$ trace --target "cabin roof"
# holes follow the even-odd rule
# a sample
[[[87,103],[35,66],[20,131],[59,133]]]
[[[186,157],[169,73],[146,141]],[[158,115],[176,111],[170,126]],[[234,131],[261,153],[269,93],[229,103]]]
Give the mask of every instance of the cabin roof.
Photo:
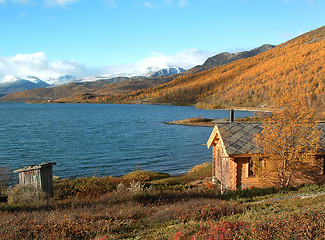
[[[263,130],[262,123],[248,123],[232,122],[227,123],[220,123],[217,125],[221,136],[225,145],[228,154],[239,154],[256,153],[258,152],[258,148],[253,140],[254,138],[254,134],[258,134]]]
[[[208,147],[210,147],[214,138],[221,136],[228,154],[230,155],[237,154],[241,154],[258,153],[259,149],[254,141],[254,135],[260,133],[263,129],[262,123],[242,122],[227,122],[223,123],[217,123],[207,143]],[[321,140],[321,151],[325,153],[325,122],[318,123],[318,127],[321,131],[320,142]]]

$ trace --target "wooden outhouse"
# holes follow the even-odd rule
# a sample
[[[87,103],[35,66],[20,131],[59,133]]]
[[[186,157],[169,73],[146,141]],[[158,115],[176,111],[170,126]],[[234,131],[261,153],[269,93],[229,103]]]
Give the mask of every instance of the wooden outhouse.
[[[262,123],[244,122],[225,122],[216,124],[208,140],[207,145],[209,149],[212,145],[213,150],[212,179],[220,184],[222,190],[235,190],[240,188],[259,187],[259,182],[251,169],[252,163],[251,159],[253,154],[259,153],[259,149],[254,141],[254,135],[260,133],[263,129]],[[321,130],[321,152],[317,157],[319,167],[317,171],[317,178],[309,178],[310,182],[316,179],[324,179],[324,168],[325,162],[324,163],[325,150],[325,123],[319,123],[318,126]],[[308,182],[306,179],[302,179],[296,182],[302,183]]]
[[[32,165],[13,171],[19,173],[19,184],[31,184],[52,196],[53,196],[53,173],[52,166],[57,164],[54,162],[47,162],[49,163],[44,163],[37,165]]]

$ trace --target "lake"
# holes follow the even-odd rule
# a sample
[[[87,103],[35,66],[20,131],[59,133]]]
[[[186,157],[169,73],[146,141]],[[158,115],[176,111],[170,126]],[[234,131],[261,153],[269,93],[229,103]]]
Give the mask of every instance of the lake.
[[[133,170],[149,170],[175,174],[183,173],[196,165],[212,160],[211,152],[206,146],[201,145],[206,143],[212,129],[207,127],[195,127],[163,124],[163,122],[201,116],[207,118],[228,118],[229,114],[227,110],[200,110],[193,107],[154,105],[87,104],[36,104],[14,103],[0,103],[0,166],[6,166],[13,170],[19,168],[33,164],[39,164],[45,162],[54,162],[58,163],[53,167],[54,175],[64,178],[69,178],[89,176],[118,176],[126,174]],[[235,117],[252,116],[252,112],[238,112]]]

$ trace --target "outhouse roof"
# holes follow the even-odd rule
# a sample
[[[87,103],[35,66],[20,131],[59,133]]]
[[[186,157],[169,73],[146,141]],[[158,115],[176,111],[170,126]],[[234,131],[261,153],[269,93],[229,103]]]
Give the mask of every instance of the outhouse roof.
[[[45,162],[47,163],[37,164],[39,165],[34,165],[26,166],[26,167],[15,170],[13,171],[16,172],[24,172],[40,169],[50,167],[57,164],[55,163],[57,162]]]

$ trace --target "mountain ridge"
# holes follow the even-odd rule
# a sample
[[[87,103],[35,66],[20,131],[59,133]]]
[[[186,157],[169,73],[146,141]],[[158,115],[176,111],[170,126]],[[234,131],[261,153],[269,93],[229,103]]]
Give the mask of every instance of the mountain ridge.
[[[133,79],[141,79],[150,78],[148,79],[156,78],[174,75],[175,74],[179,74],[185,71],[185,69],[178,67],[167,67],[169,68],[157,69],[152,68],[149,72],[142,75],[136,76],[137,75],[126,77],[130,74],[119,74],[118,76],[112,75],[93,77],[84,77],[80,78],[70,75],[64,75],[60,77],[56,78],[49,78],[47,82],[43,81],[38,78],[34,76],[28,76],[23,79],[18,77],[11,76],[7,76],[7,81],[3,82],[0,82],[0,97],[11,94],[33,89],[50,87],[53,88],[73,83],[94,82],[99,81],[103,82],[110,83],[125,81]],[[64,95],[60,95],[60,97],[64,97]],[[23,98],[19,98],[20,102]],[[32,99],[26,99],[28,101]],[[100,83],[96,85],[101,85]],[[49,92],[48,90],[44,92]]]
[[[212,68],[228,64],[234,61],[251,57],[258,55],[256,54],[262,53],[275,47],[277,46],[269,44],[265,44],[261,46],[248,51],[244,51],[235,53],[223,52],[209,58],[205,61],[203,65],[199,65],[187,71],[187,73],[193,74],[199,72],[208,70]]]

